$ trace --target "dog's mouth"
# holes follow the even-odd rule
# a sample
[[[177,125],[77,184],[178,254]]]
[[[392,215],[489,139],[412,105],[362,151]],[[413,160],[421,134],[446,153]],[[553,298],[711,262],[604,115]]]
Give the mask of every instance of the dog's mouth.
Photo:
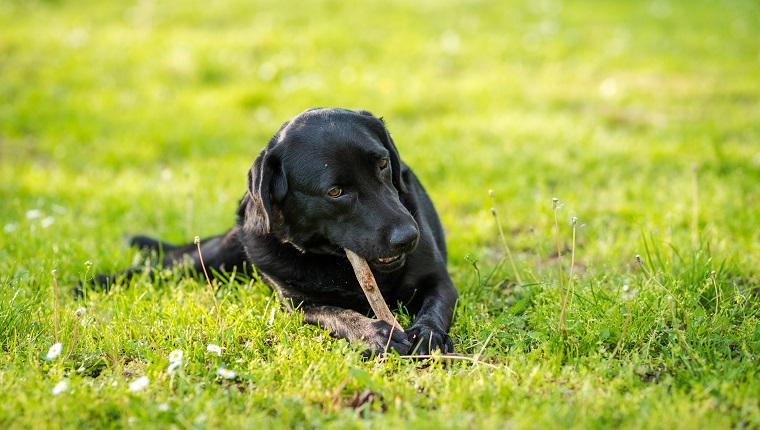
[[[401,254],[393,256],[371,259],[367,259],[368,263],[371,267],[384,272],[393,271],[398,269],[404,265],[406,256],[405,254]]]
[[[402,257],[401,255],[397,255],[395,256],[384,258],[378,258],[377,261],[378,263],[383,264],[388,264],[392,263]]]

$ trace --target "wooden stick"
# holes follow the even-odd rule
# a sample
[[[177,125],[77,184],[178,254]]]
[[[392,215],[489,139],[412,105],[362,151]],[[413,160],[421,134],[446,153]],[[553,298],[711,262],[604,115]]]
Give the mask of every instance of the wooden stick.
[[[348,249],[344,248],[347,256],[352,266],[358,281],[364,292],[373,311],[378,318],[394,326],[394,329],[404,333],[403,329],[398,323],[396,319],[389,309],[383,298],[372,273],[365,259]]]

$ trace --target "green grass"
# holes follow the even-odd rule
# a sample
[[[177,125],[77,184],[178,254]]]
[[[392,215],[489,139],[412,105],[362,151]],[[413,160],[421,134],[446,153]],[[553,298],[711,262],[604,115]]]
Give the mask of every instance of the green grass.
[[[457,2],[450,1],[138,2],[0,1],[0,382],[0,428],[144,427],[253,428],[699,428],[760,428],[760,272],[760,38],[760,6],[752,0]],[[385,118],[405,161],[417,171],[440,212],[447,233],[451,271],[461,296],[451,333],[459,353],[486,357],[484,363],[361,359],[359,350],[283,310],[270,288],[252,279],[217,280],[220,314],[203,279],[180,279],[178,271],[77,300],[68,291],[94,273],[116,271],[138,261],[122,242],[123,234],[144,233],[179,242],[222,232],[230,226],[253,159],[284,120],[313,105],[365,108]],[[490,189],[495,191],[497,207],[522,285],[506,257],[491,210]],[[183,369],[173,376],[167,372],[169,353],[177,348],[184,352]],[[128,384],[142,375],[151,379],[144,391],[129,392]],[[559,317],[575,251],[563,331]],[[63,345],[62,355],[50,361],[44,357],[57,338]],[[237,372],[230,381],[215,375],[220,365]],[[56,318],[53,269],[60,289],[59,312]],[[224,346],[220,357],[205,351],[209,342]],[[63,393],[53,396],[53,388],[63,378],[69,382]],[[575,247],[569,219],[578,217]],[[351,401],[368,390],[375,401]],[[555,196],[564,205],[555,212],[551,205]]]

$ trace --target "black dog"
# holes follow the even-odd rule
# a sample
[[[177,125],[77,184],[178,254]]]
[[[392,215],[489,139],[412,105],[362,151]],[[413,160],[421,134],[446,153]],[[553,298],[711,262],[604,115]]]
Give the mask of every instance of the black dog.
[[[205,266],[223,270],[252,264],[265,281],[273,285],[284,299],[304,311],[304,321],[328,329],[335,336],[368,344],[371,352],[381,352],[388,346],[401,354],[426,354],[435,349],[452,353],[454,344],[448,335],[457,294],[446,268],[446,249],[443,230],[433,204],[412,171],[400,160],[396,147],[382,121],[368,112],[339,109],[311,109],[286,122],[256,159],[248,175],[248,191],[240,202],[236,225],[226,233],[201,241],[201,251]],[[394,331],[389,323],[367,317],[371,310],[342,248],[350,249],[368,261],[386,303],[403,305],[416,317],[412,326],[405,333]],[[134,237],[132,245],[163,252],[162,267],[174,266],[189,257],[198,273],[202,268],[196,245],[175,246],[145,237]],[[114,276],[98,276],[100,283],[112,283]],[[131,269],[121,273],[128,276],[140,269]]]

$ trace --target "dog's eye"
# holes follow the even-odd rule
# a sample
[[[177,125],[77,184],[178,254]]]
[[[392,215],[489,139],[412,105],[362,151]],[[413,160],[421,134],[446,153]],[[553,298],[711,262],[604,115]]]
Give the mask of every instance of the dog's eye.
[[[340,197],[342,194],[343,196],[343,191],[341,188],[337,187],[332,187],[334,188],[329,189],[327,193],[329,197],[335,198]]]
[[[379,170],[384,170],[388,165],[388,160],[384,158],[378,161],[378,167],[381,169]]]

